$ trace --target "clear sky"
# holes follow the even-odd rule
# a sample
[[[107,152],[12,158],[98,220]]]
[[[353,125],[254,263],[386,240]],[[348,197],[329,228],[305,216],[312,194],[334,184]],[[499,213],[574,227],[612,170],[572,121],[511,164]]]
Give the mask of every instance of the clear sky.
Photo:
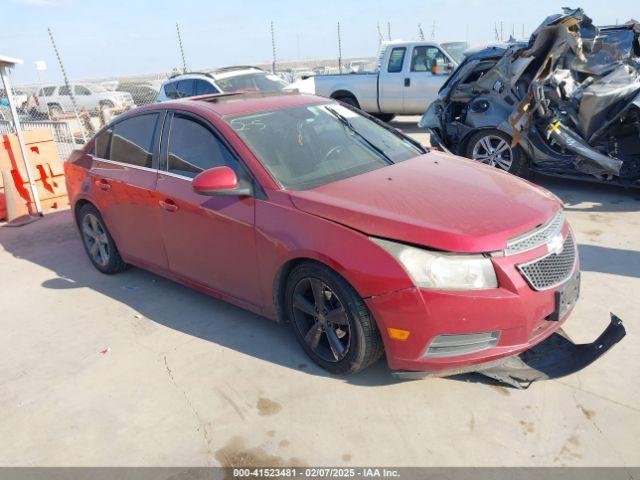
[[[47,27],[51,27],[70,78],[106,77],[115,75],[166,72],[181,64],[174,23],[180,22],[188,66],[192,69],[229,65],[271,62],[270,20],[275,22],[277,58],[284,60],[303,58],[337,58],[337,21],[341,22],[343,57],[375,56],[378,45],[377,23],[387,37],[387,22],[391,23],[391,38],[417,39],[419,22],[427,38],[431,36],[434,21],[436,38],[442,41],[467,39],[473,44],[494,41],[494,24],[503,22],[505,39],[513,28],[519,38],[524,27],[527,36],[546,16],[559,12],[563,2],[548,0],[229,0],[0,0],[0,54],[21,58],[26,62],[13,71],[14,82],[36,82],[37,76],[33,62],[41,59],[47,62],[48,70],[42,73],[45,82],[62,78],[47,33]],[[636,0],[583,0],[580,5],[597,24],[623,23],[632,17],[640,18],[640,2]]]

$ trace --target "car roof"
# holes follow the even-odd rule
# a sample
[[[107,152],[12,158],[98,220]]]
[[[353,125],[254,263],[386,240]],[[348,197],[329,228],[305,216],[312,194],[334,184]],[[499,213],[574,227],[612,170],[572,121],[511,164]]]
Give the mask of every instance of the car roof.
[[[251,74],[262,73],[267,73],[260,69],[253,67],[248,67],[246,68],[222,69],[223,70],[214,71],[212,74],[215,79],[224,79],[239,76]]]
[[[159,110],[166,108],[184,106],[190,109],[195,106],[209,111],[220,117],[250,114],[273,110],[278,110],[298,106],[319,104],[332,102],[332,100],[322,97],[306,94],[301,94],[296,91],[289,91],[285,92],[254,92],[246,93],[240,92],[226,93],[195,97],[191,97],[154,104],[142,108],[146,110]]]
[[[172,76],[165,80],[165,83],[173,81],[177,81],[187,79],[197,79],[214,80],[220,78],[226,78],[260,72],[264,72],[264,70],[254,66],[231,66],[229,67],[222,67],[209,72],[190,72],[172,75]]]
[[[420,41],[414,40],[391,40],[389,41],[383,41],[381,46],[388,47],[386,46],[393,47],[399,47],[416,45],[419,46],[438,46],[442,45],[438,42],[433,40]]]

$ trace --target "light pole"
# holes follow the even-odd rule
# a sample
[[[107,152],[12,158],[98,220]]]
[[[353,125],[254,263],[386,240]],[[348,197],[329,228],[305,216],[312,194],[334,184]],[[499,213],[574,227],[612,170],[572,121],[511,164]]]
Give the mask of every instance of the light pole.
[[[34,62],[38,77],[40,90],[41,90],[43,99],[44,99],[47,116],[48,120],[51,120],[48,103],[48,99],[45,90],[42,80],[41,72],[46,70],[47,68],[46,62],[43,60],[38,60]]]

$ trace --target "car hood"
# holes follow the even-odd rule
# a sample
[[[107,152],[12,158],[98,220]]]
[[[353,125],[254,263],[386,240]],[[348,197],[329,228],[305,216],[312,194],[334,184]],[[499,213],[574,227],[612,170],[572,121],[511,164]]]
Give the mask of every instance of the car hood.
[[[360,175],[331,183],[311,190],[290,192],[293,204],[300,210],[344,225],[369,235],[454,252],[484,252],[504,250],[508,239],[543,224],[561,207],[558,200],[546,191],[509,174],[473,161],[440,152],[431,153]]]

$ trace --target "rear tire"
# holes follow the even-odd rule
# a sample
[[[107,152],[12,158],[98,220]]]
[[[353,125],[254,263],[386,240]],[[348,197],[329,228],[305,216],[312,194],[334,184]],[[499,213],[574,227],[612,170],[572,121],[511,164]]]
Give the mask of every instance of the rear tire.
[[[360,109],[360,106],[356,98],[352,96],[339,96],[341,97],[336,97],[335,100],[339,101],[353,107]]]
[[[386,123],[390,122],[391,121],[395,118],[396,114],[376,113],[371,113],[372,116]]]
[[[331,373],[343,375],[356,373],[366,368],[378,360],[383,354],[383,343],[376,325],[361,297],[357,293],[341,276],[324,265],[308,262],[296,266],[289,275],[285,289],[285,312],[299,342],[309,357],[318,365]]]
[[[84,247],[89,259],[96,269],[105,274],[113,274],[121,272],[130,267],[122,260],[114,241],[106,226],[104,221],[99,212],[92,204],[88,203],[81,207],[78,214],[77,221]]]
[[[528,173],[528,161],[525,153],[519,145],[511,147],[512,138],[508,135],[501,131],[493,129],[479,131],[472,135],[466,143],[465,156],[469,158],[500,169],[517,176],[526,177]]]

